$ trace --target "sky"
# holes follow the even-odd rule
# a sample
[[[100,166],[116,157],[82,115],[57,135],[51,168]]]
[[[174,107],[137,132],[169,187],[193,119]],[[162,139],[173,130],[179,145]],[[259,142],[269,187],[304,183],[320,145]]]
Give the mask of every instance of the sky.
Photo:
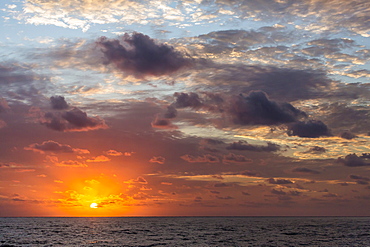
[[[0,216],[311,216],[370,216],[370,5],[369,0],[195,0],[160,1],[100,0],[7,0],[0,3]]]

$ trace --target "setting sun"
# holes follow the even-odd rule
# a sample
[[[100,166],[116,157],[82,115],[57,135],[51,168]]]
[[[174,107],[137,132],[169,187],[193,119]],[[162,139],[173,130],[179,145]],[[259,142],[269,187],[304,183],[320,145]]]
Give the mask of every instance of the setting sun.
[[[96,203],[91,203],[90,206],[90,208],[94,208],[94,209],[98,208],[98,204]]]

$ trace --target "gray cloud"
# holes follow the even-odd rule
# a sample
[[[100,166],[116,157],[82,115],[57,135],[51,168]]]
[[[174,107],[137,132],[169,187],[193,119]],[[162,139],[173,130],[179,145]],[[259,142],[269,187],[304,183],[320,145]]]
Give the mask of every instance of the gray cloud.
[[[192,60],[174,49],[174,48],[166,44],[158,44],[148,36],[140,33],[133,33],[132,35],[126,34],[117,39],[109,39],[105,37],[101,37],[96,43],[100,46],[103,53],[106,59],[106,64],[113,64],[120,70],[128,74],[134,75],[139,78],[145,77],[146,75],[159,76],[173,73],[182,68],[190,66],[192,64]]]
[[[86,154],[90,153],[89,151],[85,149],[81,149],[73,148],[69,145],[64,144],[60,144],[57,142],[50,140],[48,141],[44,141],[43,143],[39,144],[35,143],[30,145],[29,146],[24,148],[26,150],[31,150],[37,152],[43,153],[44,152],[54,152],[71,153]]]
[[[187,154],[180,157],[180,158],[190,163],[217,163],[219,162],[219,158],[215,156],[207,154],[202,156],[195,156]]]
[[[232,116],[234,123],[245,125],[271,125],[284,123],[288,123],[297,121],[299,117],[306,116],[305,113],[297,109],[289,103],[278,103],[274,101],[269,100],[265,92],[259,91],[252,91],[246,96],[240,95],[232,99],[231,103],[228,109],[228,113]]]
[[[228,154],[223,156],[223,163],[227,164],[232,163],[251,163],[252,161],[252,159],[250,159],[242,155],[238,155],[231,153]]]
[[[108,128],[103,119],[96,117],[88,117],[86,113],[77,108],[73,108],[72,110],[59,113],[54,113],[50,112],[45,114],[45,120],[41,123],[49,128],[54,130],[67,132],[70,131],[84,131],[100,129]]]
[[[289,125],[287,133],[291,136],[296,136],[303,137],[316,138],[322,136],[331,136],[331,134],[328,128],[322,121],[318,120],[310,120],[306,122],[299,121]]]
[[[292,172],[299,173],[317,174],[320,174],[320,172],[318,172],[318,171],[303,167],[296,167],[298,168],[294,168],[292,171]]]
[[[52,109],[61,110],[67,109],[69,106],[67,102],[66,102],[64,97],[62,96],[54,96],[50,97],[50,99],[51,104],[52,108]]]
[[[370,155],[366,153],[365,153],[360,156],[358,156],[355,154],[350,154],[344,157],[343,159],[342,157],[338,158],[337,162],[344,164],[346,166],[353,167],[370,166]]]

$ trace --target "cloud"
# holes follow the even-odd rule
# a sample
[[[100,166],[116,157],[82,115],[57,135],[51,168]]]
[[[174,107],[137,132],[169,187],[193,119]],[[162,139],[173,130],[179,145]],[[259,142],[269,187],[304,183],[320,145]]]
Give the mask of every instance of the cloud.
[[[132,35],[126,34],[117,39],[109,39],[105,37],[101,37],[96,43],[101,49],[106,59],[106,64],[114,64],[116,68],[125,73],[134,76],[138,78],[142,78],[148,75],[155,76],[167,75],[175,72],[183,68],[190,66],[192,62],[192,60],[174,49],[173,47],[166,44],[161,44],[157,43],[148,36],[141,33],[133,33]]]
[[[354,175],[350,175],[349,178],[356,180],[370,181],[370,178],[362,176]]]
[[[56,113],[50,112],[45,114],[45,119],[41,123],[47,127],[54,130],[66,132],[81,131],[95,130],[100,129],[104,129],[108,128],[103,119],[96,117],[88,117],[86,113],[77,108],[72,109],[72,110],[61,113]]]
[[[179,93],[177,92],[173,94],[176,99],[174,103],[173,102],[174,107],[179,108],[191,107],[192,108],[198,108],[202,106],[203,104],[198,94],[196,93]]]
[[[54,96],[50,97],[50,99],[51,104],[52,108],[52,109],[59,110],[63,110],[68,108],[69,106],[67,102],[66,102],[64,97],[62,96]]]
[[[39,144],[35,143],[30,145],[29,146],[24,148],[26,150],[30,150],[36,152],[42,153],[43,154],[46,152],[56,152],[69,153],[86,154],[90,154],[89,150],[85,149],[72,148],[70,145],[62,144],[58,144],[60,143],[50,140],[48,141],[44,141],[43,143]]]
[[[289,103],[278,103],[274,101],[269,100],[265,92],[261,91],[251,91],[246,97],[241,94],[236,97],[232,99],[230,106],[229,104],[228,112],[232,117],[234,123],[244,125],[271,125],[285,123],[295,122],[299,117],[306,116],[305,113],[297,109]]]
[[[169,118],[167,119],[175,118],[177,116],[177,112],[176,108],[172,105],[171,105],[167,107],[167,110],[164,115],[164,118]]]
[[[341,133],[340,136],[342,138],[350,140],[357,137],[357,136],[349,131],[345,131]]]
[[[178,129],[178,127],[172,123],[169,119],[163,118],[159,118],[158,116],[151,122],[151,126],[154,128],[163,129]]]
[[[138,178],[133,181],[137,183],[147,184],[148,183],[146,179],[140,176],[138,177],[136,177]]]
[[[103,153],[107,154],[105,155],[114,156],[120,156],[125,155],[123,153],[115,150],[109,150]]]
[[[306,173],[311,174],[320,174],[320,172],[318,172],[318,171],[303,167],[297,167],[293,169],[292,172],[299,173],[308,174]]]
[[[148,161],[152,163],[164,164],[165,162],[165,158],[161,156],[155,156],[153,157]]]
[[[208,154],[201,156],[195,156],[187,154],[180,157],[180,158],[190,163],[217,163],[219,162],[219,158],[215,156]]]
[[[111,160],[112,159],[110,159],[107,157],[103,155],[99,155],[101,156],[97,156],[90,159],[87,159],[86,162],[107,162]]]
[[[73,168],[78,167],[87,167],[87,165],[81,162],[73,160],[67,160],[69,161],[56,162],[55,165],[61,167],[69,167]]]
[[[363,156],[358,156],[355,154],[350,154],[346,156],[343,158],[341,157],[337,159],[337,162],[344,164],[346,166],[353,167],[370,166],[370,155],[366,153],[365,153],[361,155]]]
[[[316,138],[322,136],[331,136],[331,134],[328,128],[322,121],[318,120],[309,120],[305,122],[299,121],[289,125],[288,127],[288,131],[287,132],[289,136],[295,136],[312,138]]]
[[[234,142],[230,144],[226,147],[226,149],[231,150],[237,150],[261,152],[274,152],[280,150],[280,146],[276,144],[269,142],[268,141],[267,146],[259,145],[254,145],[250,144],[246,141],[237,141],[239,142]]]
[[[252,160],[242,155],[238,155],[231,153],[228,154],[223,156],[223,160],[221,161],[225,164],[234,163],[251,163],[252,161]]]
[[[286,179],[278,179],[270,178],[266,180],[268,183],[273,184],[292,184],[294,183],[290,180]]]

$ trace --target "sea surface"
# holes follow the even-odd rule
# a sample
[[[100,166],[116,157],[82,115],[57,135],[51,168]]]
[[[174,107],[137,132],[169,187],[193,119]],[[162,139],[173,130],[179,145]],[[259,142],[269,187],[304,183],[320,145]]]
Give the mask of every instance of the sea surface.
[[[238,246],[352,246],[359,246],[363,247],[370,246],[370,217],[133,217],[111,218],[79,218],[57,217],[55,218],[0,218],[0,246],[130,246],[223,246],[227,247]]]

